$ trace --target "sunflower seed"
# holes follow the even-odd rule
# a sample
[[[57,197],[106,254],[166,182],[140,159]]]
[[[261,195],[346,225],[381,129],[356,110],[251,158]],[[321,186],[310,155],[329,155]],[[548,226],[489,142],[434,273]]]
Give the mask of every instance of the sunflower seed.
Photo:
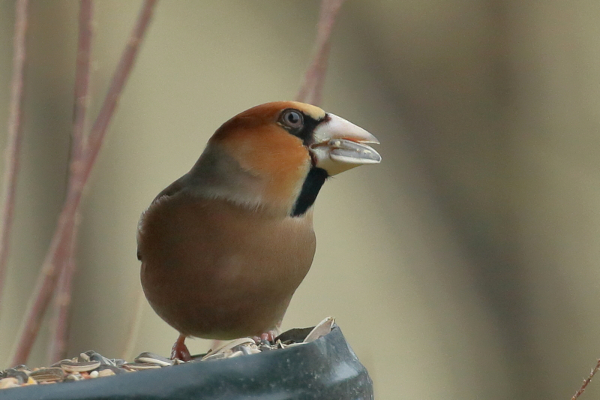
[[[79,360],[76,358],[72,358],[74,359],[63,359],[52,364],[50,367],[60,367],[63,362],[76,362]]]
[[[174,365],[174,361],[165,357],[149,352],[143,352],[135,358],[134,362],[143,363],[151,363],[158,364],[163,367]]]
[[[327,317],[317,325],[313,329],[306,337],[304,340],[304,343],[309,343],[320,338],[321,337],[326,335],[331,332],[334,322],[335,324],[335,319],[332,317]]]
[[[27,373],[13,368],[12,368],[5,370],[6,374],[6,378],[13,378],[17,379],[19,385],[23,384],[28,381],[29,377]]]
[[[89,361],[79,362],[65,361],[59,366],[66,372],[86,372],[91,371],[99,367],[102,364],[98,361]]]
[[[154,363],[139,363],[135,362],[133,363],[128,363],[123,365],[123,367],[132,370],[137,370],[156,369],[161,368],[161,365]]]
[[[84,361],[96,361],[101,363],[101,365],[109,365],[116,366],[117,364],[117,360],[115,359],[109,359],[92,350],[90,350],[80,354],[80,358]]]
[[[62,381],[65,377],[65,373],[62,368],[54,367],[44,368],[34,371],[30,373],[30,377],[34,378],[37,382],[51,382]]]

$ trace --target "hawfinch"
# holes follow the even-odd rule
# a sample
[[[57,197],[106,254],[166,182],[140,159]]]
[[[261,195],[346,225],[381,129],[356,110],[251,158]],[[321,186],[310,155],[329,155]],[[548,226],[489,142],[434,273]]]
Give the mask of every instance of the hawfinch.
[[[190,358],[184,341],[187,336],[217,339],[228,339],[259,335],[273,329],[282,320],[292,296],[312,265],[316,243],[313,228],[313,205],[320,189],[327,178],[359,165],[379,163],[382,157],[366,143],[379,143],[373,135],[345,120],[314,106],[297,102],[271,102],[254,107],[239,114],[223,124],[209,140],[204,151],[192,169],[161,192],[142,215],[138,227],[138,258],[141,262],[141,282],[148,301],[157,314],[181,334],[173,349],[172,357]]]

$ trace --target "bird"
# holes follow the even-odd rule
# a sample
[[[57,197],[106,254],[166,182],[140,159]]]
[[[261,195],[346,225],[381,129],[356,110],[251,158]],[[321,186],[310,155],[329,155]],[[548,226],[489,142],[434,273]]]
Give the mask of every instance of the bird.
[[[258,105],[238,114],[219,127],[209,140],[200,157],[190,170],[157,195],[140,217],[137,234],[138,258],[141,262],[141,281],[144,293],[154,311],[180,334],[172,349],[171,357],[186,360],[191,358],[185,343],[186,337],[226,340],[272,332],[281,322],[294,293],[310,269],[316,249],[316,239],[313,227],[314,204],[321,187],[328,178],[359,165],[380,163],[381,157],[369,144],[380,144],[374,135],[346,120],[313,105],[291,101],[279,101]]]

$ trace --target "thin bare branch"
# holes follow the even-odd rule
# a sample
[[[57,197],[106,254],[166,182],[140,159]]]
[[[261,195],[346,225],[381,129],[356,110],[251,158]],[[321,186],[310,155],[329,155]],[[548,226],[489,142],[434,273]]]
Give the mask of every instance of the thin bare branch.
[[[305,74],[297,99],[296,100],[316,105],[321,104],[323,86],[326,73],[332,33],[336,18],[345,0],[322,0],[317,31],[314,53],[312,61]]]
[[[596,366],[592,369],[589,376],[583,381],[582,385],[579,389],[573,396],[571,400],[575,400],[579,398],[582,393],[583,395],[583,393],[588,385],[591,381],[594,376],[600,369],[600,359],[598,359],[597,362]]]
[[[57,267],[60,271],[58,286],[54,298],[54,302],[56,310],[53,324],[53,330],[48,349],[48,363],[50,364],[66,357],[66,353],[68,341],[68,332],[70,317],[70,307],[72,299],[71,295],[72,291],[72,282],[76,266],[75,265],[74,250],[77,241],[76,238],[78,224],[76,221],[73,225],[73,230],[65,241],[69,244],[66,257],[62,266],[57,261]]]
[[[24,324],[19,335],[19,342],[12,360],[13,365],[22,364],[26,362],[38,332],[42,319],[55,288],[58,274],[58,262],[65,259],[68,254],[70,228],[73,222],[81,197],[81,189],[70,188],[62,211],[59,217],[57,227],[53,236],[34,289],[24,317]]]
[[[80,0],[79,32],[75,79],[73,127],[70,160],[70,168],[69,185],[71,185],[71,180],[82,161],[85,143],[84,131],[89,100],[88,90],[90,77],[91,56],[93,7],[93,0]],[[69,236],[68,252],[65,259],[57,261],[57,268],[61,269],[57,292],[55,296],[55,319],[53,325],[53,332],[48,351],[48,359],[50,363],[66,357],[66,348],[68,340],[68,333],[73,275],[76,269],[75,255],[77,239],[79,218],[75,217]]]
[[[91,52],[91,48],[93,33],[93,0],[81,0],[80,4],[78,49],[77,53],[75,83],[74,102],[74,128],[72,136],[72,160],[80,160],[84,150],[85,142],[84,132],[89,100],[88,90],[90,78]]]
[[[69,251],[69,236],[76,218],[76,214],[81,201],[83,189],[89,177],[105,136],[106,131],[116,108],[117,102],[133,65],[143,38],[151,18],[157,0],[146,0],[143,4],[141,12],[114,74],[109,90],[99,114],[93,126],[82,158],[83,162],[71,171],[72,175],[66,200],[58,220],[58,225],[55,231],[34,291],[35,296],[29,304],[25,315],[24,324],[12,361],[14,365],[26,362],[38,332],[41,321],[49,300],[56,286],[57,269],[58,261],[65,259]]]
[[[100,145],[103,139],[112,116],[116,107],[123,88],[136,58],[141,41],[151,19],[156,0],[145,0],[143,7],[133,32],[128,41],[114,75],[109,89],[102,107],[90,133],[88,151],[85,158],[89,157],[89,162],[86,164],[92,165],[100,149]]]
[[[16,5],[16,15],[15,24],[13,66],[11,88],[10,107],[7,131],[7,146],[5,152],[5,162],[3,182],[3,189],[4,201],[2,209],[2,220],[0,228],[0,301],[2,296],[10,247],[10,238],[14,215],[17,182],[19,167],[19,157],[22,138],[21,130],[22,111],[26,50],[26,40],[27,20],[28,0],[17,0]]]

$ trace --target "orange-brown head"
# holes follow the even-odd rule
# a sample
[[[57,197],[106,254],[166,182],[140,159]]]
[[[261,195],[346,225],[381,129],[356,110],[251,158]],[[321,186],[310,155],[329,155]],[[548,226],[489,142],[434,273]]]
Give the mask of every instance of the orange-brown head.
[[[267,209],[277,214],[297,216],[302,215],[311,207],[321,186],[327,177],[361,164],[378,163],[381,159],[377,152],[364,143],[379,143],[373,135],[343,119],[312,105],[289,101],[263,104],[244,111],[223,124],[210,139],[207,147],[189,175],[190,180],[197,183],[195,192],[203,196],[226,199],[246,207]]]

